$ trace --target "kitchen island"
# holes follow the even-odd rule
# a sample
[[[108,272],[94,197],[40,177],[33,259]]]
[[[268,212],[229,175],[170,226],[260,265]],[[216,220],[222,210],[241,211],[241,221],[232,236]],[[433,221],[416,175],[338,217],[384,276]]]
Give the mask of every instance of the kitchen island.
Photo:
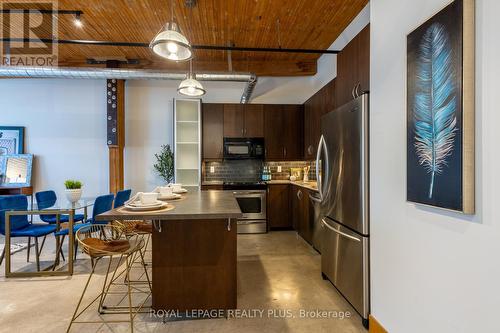
[[[98,216],[97,220],[103,221],[120,220],[146,220],[153,221],[152,248],[152,306],[154,310],[177,311],[206,310],[224,310],[237,308],[237,283],[236,266],[237,262],[236,233],[236,219],[242,215],[236,200],[231,191],[200,191],[191,189],[182,199],[168,202],[176,207],[171,210],[151,212],[134,212],[114,209]]]

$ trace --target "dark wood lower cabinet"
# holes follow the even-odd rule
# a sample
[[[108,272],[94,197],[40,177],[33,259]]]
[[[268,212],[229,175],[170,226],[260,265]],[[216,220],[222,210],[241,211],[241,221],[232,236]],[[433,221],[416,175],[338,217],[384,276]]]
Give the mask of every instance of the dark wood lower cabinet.
[[[303,239],[312,244],[313,231],[314,223],[314,209],[311,201],[309,198],[310,190],[304,188],[296,185],[291,185],[291,195],[290,199],[292,204],[293,224],[294,228]]]
[[[275,184],[271,185],[268,185],[267,196],[267,216],[268,224],[270,229],[279,229],[292,228],[292,221],[290,212],[289,185],[287,184]]]
[[[313,235],[314,212],[309,197],[309,190],[299,186],[293,185],[291,187],[291,194],[290,199],[292,202],[293,225],[298,234],[307,242],[311,244]]]
[[[216,220],[177,220],[161,221],[161,231],[154,229],[152,237],[152,251],[153,255],[152,276],[153,285],[152,296],[152,306],[154,310],[174,310],[185,311],[190,310],[235,309],[237,305],[237,273],[236,224],[228,231],[226,218]]]

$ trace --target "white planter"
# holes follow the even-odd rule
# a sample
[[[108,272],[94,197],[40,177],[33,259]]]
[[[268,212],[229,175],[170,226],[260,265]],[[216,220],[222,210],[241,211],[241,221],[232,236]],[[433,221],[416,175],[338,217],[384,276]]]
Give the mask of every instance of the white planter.
[[[70,203],[74,203],[80,200],[80,199],[82,195],[82,189],[66,189],[65,192],[67,198]]]

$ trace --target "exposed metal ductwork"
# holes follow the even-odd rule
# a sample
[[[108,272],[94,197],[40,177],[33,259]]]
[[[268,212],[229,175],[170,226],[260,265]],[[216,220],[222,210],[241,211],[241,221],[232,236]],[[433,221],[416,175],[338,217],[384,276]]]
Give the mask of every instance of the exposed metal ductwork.
[[[246,86],[245,86],[243,94],[240,101],[241,104],[245,104],[249,103],[258,79],[256,75],[255,74],[251,74],[251,76],[247,82]]]
[[[54,78],[77,79],[112,79],[135,80],[184,80],[187,74],[183,72],[170,72],[154,70],[132,69],[106,68],[88,68],[84,67],[80,68],[58,67],[32,67],[10,66],[0,66],[0,77],[37,78]],[[257,82],[257,75],[250,73],[198,73],[195,78],[200,81],[216,81],[243,82],[247,83],[240,101],[244,104],[249,102],[255,86]]]

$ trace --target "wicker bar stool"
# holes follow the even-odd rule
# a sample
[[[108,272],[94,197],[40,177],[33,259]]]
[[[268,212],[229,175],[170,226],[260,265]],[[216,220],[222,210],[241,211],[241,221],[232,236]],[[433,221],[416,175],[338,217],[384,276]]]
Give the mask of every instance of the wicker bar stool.
[[[91,257],[92,269],[71,320],[67,330],[69,332],[73,324],[78,323],[82,324],[101,323],[114,323],[129,322],[132,333],[134,330],[133,323],[136,315],[143,309],[146,302],[151,295],[151,286],[148,273],[145,270],[145,274],[149,283],[149,288],[145,291],[131,286],[131,283],[126,282],[127,292],[111,292],[110,288],[121,274],[125,274],[127,281],[130,281],[130,271],[132,260],[138,254],[144,264],[144,259],[141,251],[145,245],[144,239],[138,235],[126,237],[124,231],[121,227],[114,225],[102,225],[92,224],[81,228],[76,233],[76,239],[80,243],[82,251]],[[100,260],[107,257],[109,259],[101,293],[98,295],[80,311],[81,304],[95,271],[96,267]],[[116,314],[129,314],[129,320],[76,321],[89,307],[99,300],[98,313],[103,314],[109,313]],[[120,294],[125,295],[122,300],[128,296],[128,306],[105,306],[104,303],[108,294]],[[132,289],[137,293],[147,294],[145,298],[139,305],[132,306]],[[112,262],[115,255],[120,257],[110,279],[109,275],[111,271]],[[118,274],[123,258],[125,262],[125,268]]]

